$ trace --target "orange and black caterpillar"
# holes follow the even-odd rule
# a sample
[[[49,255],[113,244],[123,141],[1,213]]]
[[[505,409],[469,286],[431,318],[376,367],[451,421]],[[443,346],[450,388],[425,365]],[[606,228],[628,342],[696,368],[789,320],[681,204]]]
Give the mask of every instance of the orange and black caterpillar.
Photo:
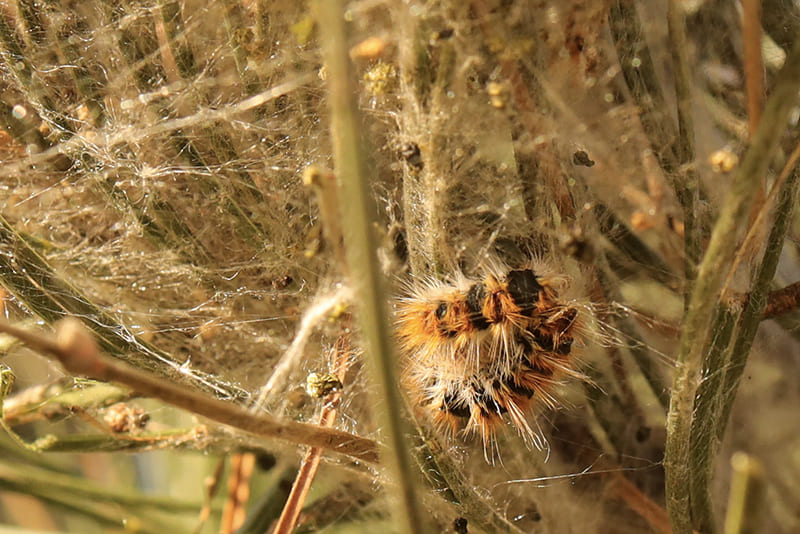
[[[403,381],[413,400],[430,411],[434,420],[450,432],[460,429],[481,435],[485,447],[491,444],[495,430],[506,413],[522,436],[541,446],[541,437],[531,430],[525,415],[534,401],[553,408],[557,403],[552,391],[558,380],[566,376],[584,378],[576,369],[571,353],[578,308],[561,302],[556,287],[559,279],[540,275],[532,268],[512,270],[494,267],[479,282],[460,277],[452,285],[430,282],[415,290],[398,304],[397,335],[406,359]]]

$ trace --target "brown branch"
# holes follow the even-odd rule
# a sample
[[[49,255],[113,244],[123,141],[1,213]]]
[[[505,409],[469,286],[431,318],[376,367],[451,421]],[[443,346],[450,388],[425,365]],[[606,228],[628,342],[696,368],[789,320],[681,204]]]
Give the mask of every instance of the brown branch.
[[[179,387],[168,381],[140,371],[130,366],[118,363],[100,354],[94,341],[78,319],[68,318],[58,324],[57,331],[57,340],[16,327],[0,319],[0,330],[19,339],[34,349],[59,360],[68,372],[73,374],[123,384],[144,396],[154,397],[222,424],[240,429],[254,435],[331,450],[365,462],[379,463],[379,448],[375,441],[334,429],[279,419],[265,414],[255,415],[244,410],[239,406]]]
[[[764,103],[764,68],[762,58],[761,38],[762,34],[761,15],[761,0],[742,0],[742,27],[744,50],[744,65],[747,99],[749,130],[751,134],[756,131],[760,121]]]
[[[239,453],[231,456],[231,472],[228,479],[227,496],[223,509],[223,513],[220,528],[220,534],[232,534],[243,524],[246,512],[245,505],[250,495],[250,482],[255,464],[255,455],[251,453]]]
[[[289,534],[294,531],[301,511],[309,491],[320,462],[323,450],[317,447],[312,447],[305,455],[284,508],[272,534]],[[332,358],[332,369],[339,381],[343,383],[347,369],[350,353],[343,345],[348,343],[343,336],[333,351]],[[341,395],[338,390],[326,396],[320,416],[319,426],[324,427],[329,427],[333,425],[337,414],[337,409]]]
[[[765,228],[765,220],[768,214],[774,211],[778,195],[781,190],[800,160],[800,144],[797,144],[787,160],[780,174],[773,185],[767,198],[763,199],[759,206],[754,206],[754,210],[751,214],[751,224],[730,269],[724,287],[730,287],[734,275],[739,264],[745,259],[749,252],[754,255],[763,240],[762,235]],[[796,283],[779,290],[771,292],[767,295],[767,303],[762,319],[767,319],[787,313],[797,308],[800,297]],[[750,295],[735,295],[730,298],[730,305],[740,305],[744,308]]]
[[[631,509],[646,521],[654,530],[663,534],[672,534],[668,515],[665,509],[657,504],[634,484],[620,473],[616,472],[613,476],[607,489],[609,491],[625,502]],[[693,534],[698,534],[696,530]]]
[[[800,281],[771,292],[767,295],[767,303],[761,320],[770,319],[793,312],[800,308]],[[749,294],[741,293],[730,296],[727,302],[727,307],[745,308],[749,299]]]
[[[748,131],[751,138],[757,130],[761,117],[765,99],[764,80],[764,69],[762,57],[761,42],[762,29],[761,22],[761,0],[742,0],[742,27],[744,50],[744,69],[747,98],[748,120]],[[764,201],[765,189],[765,178],[762,178],[754,200],[751,212],[751,227],[756,226],[753,222]]]
[[[768,319],[772,318],[797,310],[800,306],[800,282],[796,282],[781,289],[771,292],[768,297],[767,305],[764,311],[763,318]]]

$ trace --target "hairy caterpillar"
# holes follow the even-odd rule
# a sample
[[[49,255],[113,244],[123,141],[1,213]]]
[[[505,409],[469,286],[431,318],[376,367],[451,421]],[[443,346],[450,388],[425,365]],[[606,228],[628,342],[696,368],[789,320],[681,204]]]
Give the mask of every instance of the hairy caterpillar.
[[[451,285],[432,280],[412,290],[398,302],[396,331],[405,359],[403,382],[414,402],[427,409],[438,426],[453,435],[457,430],[481,436],[485,450],[492,444],[495,431],[506,415],[523,438],[541,448],[545,443],[542,437],[531,429],[525,414],[535,402],[551,408],[557,405],[554,389],[560,379],[566,377],[585,378],[576,368],[572,353],[573,335],[579,316],[577,307],[560,301],[558,288],[564,280],[540,274],[545,270],[538,267],[509,269],[499,264],[486,269],[482,280],[472,280],[460,275]]]

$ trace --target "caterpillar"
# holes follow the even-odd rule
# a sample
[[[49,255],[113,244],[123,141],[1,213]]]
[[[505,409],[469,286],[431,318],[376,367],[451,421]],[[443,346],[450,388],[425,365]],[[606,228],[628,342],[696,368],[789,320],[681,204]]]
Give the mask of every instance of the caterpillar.
[[[576,326],[579,321],[578,307],[560,300],[558,291],[564,279],[540,274],[547,269],[530,267],[512,270],[495,263],[486,269],[482,280],[473,280],[459,274],[451,284],[431,280],[412,289],[397,302],[396,333],[404,359],[402,381],[412,400],[429,413],[435,424],[452,436],[458,431],[477,435],[482,439],[485,453],[493,442],[496,431],[506,416],[526,441],[542,449],[547,444],[541,434],[532,430],[526,415],[535,403],[552,409],[559,404],[553,390],[564,377],[587,379],[576,367],[572,351]]]

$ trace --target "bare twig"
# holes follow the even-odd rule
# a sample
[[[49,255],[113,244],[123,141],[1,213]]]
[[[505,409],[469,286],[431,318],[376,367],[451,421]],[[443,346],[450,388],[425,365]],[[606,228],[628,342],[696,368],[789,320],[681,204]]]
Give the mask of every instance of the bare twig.
[[[318,468],[323,452],[320,448],[312,447],[305,455],[286,503],[272,534],[288,534],[293,532]],[[324,398],[324,404],[320,416],[319,425],[323,427],[332,427],[337,414],[337,409],[341,395],[341,391],[335,391]],[[340,382],[344,381],[350,355],[350,351],[345,346],[338,346],[334,348],[331,369]]]
[[[653,529],[663,534],[672,534],[666,510],[657,504],[645,494],[634,484],[619,472],[615,472],[611,479],[609,490],[613,492],[641,517],[646,520]]]
[[[716,438],[721,439],[724,433],[744,368],[759,324],[763,318],[766,305],[766,296],[769,283],[773,280],[789,226],[794,217],[800,183],[800,172],[796,167],[797,157],[786,164],[795,168],[780,190],[780,196],[775,210],[775,220],[766,242],[766,249],[757,271],[749,297],[739,320],[739,330],[728,361],[725,367],[725,381],[721,389],[722,401],[719,417],[716,421]],[[800,146],[799,144],[795,154],[800,155]]]
[[[377,463],[379,451],[376,442],[344,432],[312,425],[278,419],[265,414],[254,415],[233,404],[224,402],[177,386],[170,382],[147,374],[130,367],[112,361],[100,355],[92,339],[79,321],[72,319],[60,323],[58,341],[16,327],[4,321],[0,321],[0,330],[18,338],[32,348],[59,360],[69,372],[101,380],[119,382],[146,396],[154,397],[212,420],[259,436],[279,439],[297,444],[316,446],[344,454],[366,462]]]
[[[764,469],[760,462],[744,453],[738,452],[730,459],[734,472],[731,484],[729,503],[725,523],[725,534],[754,534],[762,531],[761,518],[764,507],[765,497],[765,489]]]
[[[767,216],[773,213],[772,208],[777,201],[778,196],[786,182],[795,170],[800,156],[800,144],[798,144],[789,157],[783,169],[773,185],[767,198],[758,199],[759,203],[753,207],[759,209],[751,215],[752,222],[745,238],[738,250],[727,277],[724,285],[726,289],[730,288],[738,266],[750,256],[758,252],[758,249],[763,241],[763,234]]]
[[[691,291],[691,284],[694,279],[701,252],[700,228],[698,224],[696,207],[699,201],[697,178],[693,163],[695,159],[695,136],[692,109],[692,96],[687,57],[686,34],[683,5],[677,0],[671,0],[668,5],[668,14],[669,44],[674,65],[678,118],[678,137],[674,146],[679,167],[673,180],[673,186],[683,209],[684,221],[684,246],[685,250],[684,269],[686,280],[686,295]]]
[[[341,201],[346,210],[342,210],[346,249],[351,283],[354,287],[360,307],[357,311],[366,343],[365,355],[376,383],[376,390],[382,404],[378,420],[383,423],[388,447],[386,462],[399,490],[394,517],[399,531],[408,533],[425,531],[422,507],[418,501],[416,475],[405,438],[405,430],[401,415],[402,403],[395,371],[396,359],[385,307],[387,300],[376,255],[377,245],[370,216],[372,209],[368,178],[357,104],[355,98],[357,91],[349,58],[343,2],[334,0],[319,0],[314,4],[321,34],[322,50],[328,73],[328,88],[332,122],[331,127],[336,175],[341,179]]]
[[[800,308],[800,282],[795,282],[784,287],[770,292],[766,298],[766,306],[762,318],[764,320],[775,318],[785,314],[793,312]],[[726,304],[727,308],[737,308],[742,309],[746,306],[749,299],[749,294],[745,293],[731,295]]]
[[[764,102],[764,71],[761,41],[762,35],[761,12],[761,0],[742,0],[742,28],[744,51],[744,66],[747,100],[749,130],[752,136],[757,129],[760,121]]]
[[[751,139],[760,122],[764,101],[764,68],[762,56],[762,47],[761,0],[742,0],[742,33],[744,49],[744,69],[747,99],[748,125],[749,135]],[[756,192],[751,213],[751,220],[755,219],[764,201],[766,181],[766,175],[760,179],[759,187]],[[751,226],[751,230],[763,231],[762,227],[754,221]]]
[[[763,318],[768,319],[776,317],[797,310],[800,306],[800,282],[796,282],[769,294],[766,309],[765,307]]]
[[[344,247],[338,190],[338,186],[334,174],[327,170],[314,166],[310,166],[303,172],[303,181],[305,185],[313,188],[318,203],[323,224],[323,231],[328,245],[332,250],[342,274],[347,274],[347,265]]]
[[[245,518],[245,508],[250,492],[250,480],[255,466],[255,455],[251,453],[231,455],[230,472],[228,479],[227,496],[224,507],[220,527],[220,534],[232,534],[241,526]]]
[[[636,2],[629,0],[616,0],[611,6],[609,13],[609,25],[622,72],[633,100],[640,109],[640,119],[644,130],[650,140],[655,155],[666,174],[672,176],[676,167],[675,143],[678,137],[675,124],[669,113],[661,85],[656,74],[656,68],[645,35],[646,33],[642,26],[636,11]]]

